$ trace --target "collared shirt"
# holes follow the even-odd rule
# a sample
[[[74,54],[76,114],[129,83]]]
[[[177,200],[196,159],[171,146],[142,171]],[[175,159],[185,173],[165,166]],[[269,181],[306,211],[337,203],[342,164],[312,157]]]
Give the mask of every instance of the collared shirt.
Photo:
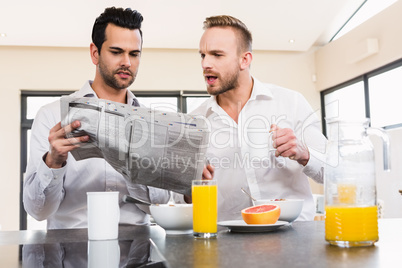
[[[303,211],[297,220],[313,220],[315,213],[315,208],[312,194],[308,180],[308,176],[321,184],[323,180],[323,153],[325,149],[326,141],[320,130],[320,122],[309,104],[300,93],[274,85],[262,83],[254,78],[254,84],[250,98],[241,110],[237,124],[218,104],[214,95],[191,114],[205,116],[211,126],[210,143],[206,154],[211,164],[216,167],[214,177],[218,182],[218,217],[219,221],[241,219],[241,210],[252,205],[251,199],[241,192],[242,187],[248,190],[256,199],[275,199],[279,198],[298,199],[304,199]],[[310,158],[306,166],[302,166],[296,161],[283,157],[275,157],[272,145],[272,141],[269,135],[270,125],[274,123],[281,128],[292,128],[299,140],[303,141],[310,151]]]
[[[78,161],[69,153],[66,165],[59,169],[51,169],[45,164],[43,157],[49,149],[49,143],[48,138],[50,129],[56,125],[61,120],[60,109],[60,100],[42,107],[36,115],[31,132],[29,160],[25,176],[23,194],[24,207],[29,214],[38,220],[47,220],[47,229],[82,228],[87,228],[87,192],[106,191],[119,191],[120,209],[120,224],[149,224],[148,209],[134,204],[124,203],[120,200],[124,194],[128,194],[155,203],[167,203],[170,194],[164,190],[137,184],[129,183],[103,159],[94,158]],[[97,96],[91,87],[92,81],[88,81],[80,90],[72,94],[71,97]],[[127,103],[135,103],[135,96],[127,89]]]

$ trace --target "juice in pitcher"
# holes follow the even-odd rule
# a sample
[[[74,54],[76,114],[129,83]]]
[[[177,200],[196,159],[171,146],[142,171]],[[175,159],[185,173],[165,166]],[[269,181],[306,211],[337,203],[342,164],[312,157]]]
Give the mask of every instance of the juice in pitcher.
[[[193,212],[193,228],[194,236],[207,238],[216,236],[217,230],[217,188],[216,181],[204,181],[193,181],[192,190]]]
[[[325,238],[330,244],[347,247],[352,246],[358,246],[371,245],[378,241],[378,225],[377,206],[360,207],[352,206],[338,206],[326,206],[325,211]]]
[[[375,156],[379,153],[375,153],[373,145],[368,136],[377,135],[383,139],[383,162],[385,172],[390,170],[389,154],[390,140],[385,130],[378,128],[369,127],[370,119],[355,119],[327,118],[328,142],[326,150],[326,163],[324,171],[325,222],[325,239],[329,244],[341,247],[350,247],[373,246],[379,240],[378,223],[377,189],[376,184],[376,165]]]

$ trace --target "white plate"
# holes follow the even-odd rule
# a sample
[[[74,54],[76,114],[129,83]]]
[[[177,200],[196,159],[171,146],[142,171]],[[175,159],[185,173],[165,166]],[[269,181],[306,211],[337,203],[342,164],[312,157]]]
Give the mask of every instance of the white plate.
[[[224,221],[218,222],[218,225],[226,227],[232,232],[266,232],[273,231],[283,226],[289,225],[289,222],[285,221],[278,221],[274,224],[248,224],[246,223],[242,220],[232,220],[230,221]]]

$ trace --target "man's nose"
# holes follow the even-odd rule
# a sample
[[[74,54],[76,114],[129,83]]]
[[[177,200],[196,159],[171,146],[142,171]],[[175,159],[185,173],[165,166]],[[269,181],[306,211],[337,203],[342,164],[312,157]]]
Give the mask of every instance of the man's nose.
[[[131,65],[130,55],[126,54],[123,54],[121,61],[121,65],[124,67],[130,67]]]
[[[212,68],[212,66],[211,62],[210,57],[206,56],[203,58],[202,59],[201,64],[203,69],[206,70],[204,69],[208,69]]]

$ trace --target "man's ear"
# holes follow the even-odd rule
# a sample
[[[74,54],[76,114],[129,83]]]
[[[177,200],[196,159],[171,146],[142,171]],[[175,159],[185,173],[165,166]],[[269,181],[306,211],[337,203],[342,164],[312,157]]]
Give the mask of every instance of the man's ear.
[[[94,43],[91,43],[90,46],[90,53],[91,59],[94,65],[98,65],[99,61],[99,53],[98,49]]]
[[[243,70],[244,69],[249,68],[250,64],[251,66],[252,58],[252,53],[250,51],[246,51],[248,52],[243,53],[240,64],[240,68]]]

